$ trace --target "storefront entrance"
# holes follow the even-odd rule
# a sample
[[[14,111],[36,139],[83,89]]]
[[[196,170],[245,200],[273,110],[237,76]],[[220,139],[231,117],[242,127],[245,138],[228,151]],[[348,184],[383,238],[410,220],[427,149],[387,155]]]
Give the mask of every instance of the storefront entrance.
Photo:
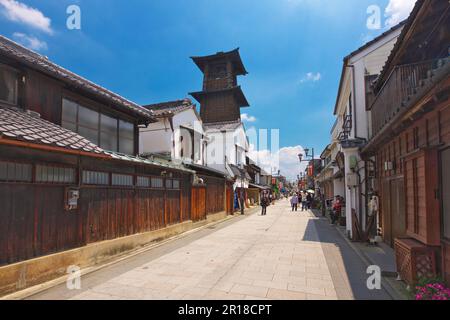
[[[397,238],[404,237],[406,232],[405,200],[404,187],[404,177],[388,180],[384,180],[382,186],[382,201],[383,223],[384,241],[393,248],[396,237]]]

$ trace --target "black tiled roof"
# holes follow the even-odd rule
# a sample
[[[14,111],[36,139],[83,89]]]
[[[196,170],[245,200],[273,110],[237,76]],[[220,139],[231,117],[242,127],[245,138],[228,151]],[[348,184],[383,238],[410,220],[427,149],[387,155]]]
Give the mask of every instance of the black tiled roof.
[[[182,112],[191,108],[195,108],[195,106],[190,99],[182,99],[184,100],[179,100],[154,104],[146,105],[143,107],[151,111],[152,111],[155,116],[162,116],[170,113],[175,114]]]
[[[3,138],[44,145],[59,147],[74,150],[99,154],[104,154],[104,150],[78,134],[48,121],[42,119],[30,113],[14,108],[0,108],[0,139]]]
[[[235,177],[239,177],[239,178],[243,176],[245,177],[245,179],[251,180],[251,178],[247,171],[244,169],[242,169],[235,165],[231,164],[230,165],[231,171],[232,171]]]
[[[235,65],[235,69],[238,75],[247,75],[248,73],[244,66],[239,52],[239,47],[233,50],[228,52],[218,52],[215,54],[207,56],[201,56],[191,57],[191,58],[201,71],[204,72],[206,64],[212,61],[216,61],[222,59],[228,59],[232,61]]]
[[[143,107],[112,92],[48,60],[48,58],[30,50],[5,37],[0,35],[0,54],[3,54],[28,66],[29,67],[42,72],[89,93],[109,101],[113,104],[127,109],[138,117],[148,120],[153,120],[153,116],[151,112]]]
[[[236,120],[234,121],[222,122],[212,123],[208,123],[204,124],[204,127],[208,130],[216,130],[220,131],[227,130],[235,130],[240,126],[242,125],[242,121],[240,120]]]
[[[250,105],[242,90],[241,86],[234,86],[236,87],[226,88],[224,89],[205,91],[188,93],[192,96],[199,102],[201,103],[205,96],[210,96],[211,94],[227,92],[231,91],[234,95],[237,100],[239,107],[249,107]]]

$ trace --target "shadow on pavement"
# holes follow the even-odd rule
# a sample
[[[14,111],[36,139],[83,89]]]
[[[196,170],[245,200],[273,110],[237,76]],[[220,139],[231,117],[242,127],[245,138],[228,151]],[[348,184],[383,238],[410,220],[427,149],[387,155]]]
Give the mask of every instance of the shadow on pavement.
[[[338,231],[335,226],[331,226],[328,219],[315,214],[315,218],[309,220],[303,239],[304,241],[321,242],[329,268],[336,267],[336,265],[340,265],[346,274],[340,276],[346,278],[355,299],[360,300],[392,300],[392,298],[383,288],[380,290],[369,290],[367,287],[367,280],[370,275],[366,273],[368,267],[351,246],[347,242]],[[335,282],[336,275],[332,271],[333,282]]]

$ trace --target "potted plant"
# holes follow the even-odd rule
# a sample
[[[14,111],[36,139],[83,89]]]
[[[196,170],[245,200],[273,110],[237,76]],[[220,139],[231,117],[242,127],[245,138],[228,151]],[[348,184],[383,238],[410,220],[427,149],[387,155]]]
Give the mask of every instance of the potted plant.
[[[414,298],[419,301],[430,300],[437,300],[435,301],[444,300],[450,300],[450,289],[445,286],[444,282],[439,277],[435,279],[423,279],[419,281],[415,288],[415,294]]]

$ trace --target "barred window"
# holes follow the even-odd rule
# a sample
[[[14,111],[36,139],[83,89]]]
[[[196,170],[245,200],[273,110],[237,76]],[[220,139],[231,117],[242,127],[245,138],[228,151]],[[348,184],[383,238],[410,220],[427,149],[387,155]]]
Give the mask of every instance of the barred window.
[[[133,177],[132,175],[116,174],[112,174],[112,185],[117,186],[133,186]]]
[[[172,189],[173,187],[173,180],[169,179],[166,179],[166,189]]]
[[[74,168],[69,168],[52,166],[42,165],[36,165],[36,181],[40,183],[58,183],[62,184],[66,183],[76,183],[76,172]]]
[[[89,171],[84,170],[86,171],[83,171],[83,182],[84,184],[95,185],[109,185],[109,174],[105,172]]]
[[[32,182],[32,164],[23,164],[19,163],[9,162],[0,161],[0,181],[17,182]]]
[[[163,188],[164,184],[163,183],[163,179],[161,178],[152,177],[151,180],[151,187],[154,188],[159,188],[159,189]]]
[[[173,180],[173,189],[180,189],[180,181],[178,180]]]
[[[150,178],[148,177],[144,177],[141,176],[137,177],[137,187],[148,188],[150,187]]]

